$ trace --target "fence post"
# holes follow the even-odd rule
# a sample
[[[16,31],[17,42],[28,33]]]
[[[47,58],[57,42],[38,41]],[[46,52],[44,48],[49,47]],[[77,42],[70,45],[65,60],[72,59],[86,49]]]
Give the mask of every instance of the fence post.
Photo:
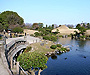
[[[13,60],[12,56],[10,60],[11,62],[11,70],[13,67]]]
[[[19,75],[19,62],[17,62],[16,71],[17,69],[17,75]]]

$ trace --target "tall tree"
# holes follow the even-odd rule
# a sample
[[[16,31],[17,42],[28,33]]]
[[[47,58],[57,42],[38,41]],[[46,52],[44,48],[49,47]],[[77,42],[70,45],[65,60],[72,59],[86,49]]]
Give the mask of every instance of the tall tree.
[[[0,23],[5,27],[3,28],[7,30],[9,26],[10,26],[14,27],[11,25],[22,25],[24,22],[23,18],[19,16],[16,12],[10,11],[5,11],[1,13],[0,16]]]
[[[90,24],[88,22],[87,24],[87,28],[90,29]]]

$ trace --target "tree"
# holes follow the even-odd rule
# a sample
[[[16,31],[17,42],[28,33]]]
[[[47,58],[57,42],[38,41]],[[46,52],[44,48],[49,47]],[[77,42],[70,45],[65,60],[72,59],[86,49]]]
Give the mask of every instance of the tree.
[[[84,27],[80,27],[79,29],[81,34],[84,35],[84,32],[86,32],[86,28]]]
[[[12,28],[13,26],[14,25],[22,25],[24,22],[23,18],[19,16],[16,12],[10,11],[5,11],[1,13],[0,16],[0,22],[3,26],[3,28],[7,30],[11,24]]]
[[[90,24],[88,22],[87,24],[87,28],[90,29]]]
[[[54,24],[52,24],[52,29],[54,29]]]
[[[78,29],[82,26],[80,24],[77,24],[76,28]]]
[[[17,33],[22,33],[23,31],[24,30],[20,27],[15,27],[12,31],[12,32]]]
[[[36,38],[37,37],[41,34],[37,32],[36,32],[34,33]]]
[[[66,26],[71,29],[75,26],[72,25],[68,25]]]
[[[1,33],[4,29],[2,24],[0,22],[0,31]]]
[[[47,29],[47,24],[46,27]]]
[[[43,27],[43,23],[38,23],[40,29],[41,28]]]
[[[33,29],[37,30],[39,27],[38,23],[33,23],[32,28]]]
[[[29,53],[24,53],[20,55],[17,59],[17,61],[19,61],[22,68],[25,68],[23,69],[30,71],[28,72],[32,72],[32,69],[31,71],[32,67],[34,72],[35,68],[39,68],[43,70],[44,69],[48,67],[45,65],[47,62],[48,58],[42,53],[32,52],[27,52]]]

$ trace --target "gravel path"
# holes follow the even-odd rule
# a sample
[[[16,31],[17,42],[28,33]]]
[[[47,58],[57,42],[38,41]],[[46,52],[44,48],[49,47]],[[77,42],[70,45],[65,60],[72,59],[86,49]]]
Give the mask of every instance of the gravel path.
[[[35,43],[36,41],[39,42],[40,40],[41,39],[34,37],[30,36],[26,36],[25,40],[28,40],[26,41],[30,43],[28,44]],[[24,37],[18,37],[16,38],[10,38],[6,39],[6,44],[7,44],[13,40],[20,39],[24,39]]]
[[[1,47],[0,45],[0,56],[1,54],[0,59],[0,75],[10,75],[7,68],[8,68],[7,61],[6,63],[5,55],[3,49],[2,45]],[[6,68],[6,66],[7,66],[7,67]]]

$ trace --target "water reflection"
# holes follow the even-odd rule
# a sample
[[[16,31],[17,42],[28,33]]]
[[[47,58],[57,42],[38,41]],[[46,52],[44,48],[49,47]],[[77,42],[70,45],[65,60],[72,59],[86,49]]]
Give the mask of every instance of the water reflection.
[[[57,59],[57,56],[53,54],[52,56],[51,54],[51,58],[54,60]]]
[[[71,47],[69,52],[63,53],[59,55],[54,56],[50,56],[52,57],[48,59],[47,66],[48,68],[43,71],[42,71],[41,75],[90,75],[90,40],[85,41],[81,41],[73,39],[73,40],[70,38],[60,38],[59,40],[58,38],[58,43],[65,45],[70,45],[70,47]]]
[[[57,42],[63,45],[69,44],[71,42],[71,38],[69,37],[67,38],[59,38]]]
[[[79,47],[84,48],[85,44],[86,46],[86,41],[78,41],[78,43]]]

